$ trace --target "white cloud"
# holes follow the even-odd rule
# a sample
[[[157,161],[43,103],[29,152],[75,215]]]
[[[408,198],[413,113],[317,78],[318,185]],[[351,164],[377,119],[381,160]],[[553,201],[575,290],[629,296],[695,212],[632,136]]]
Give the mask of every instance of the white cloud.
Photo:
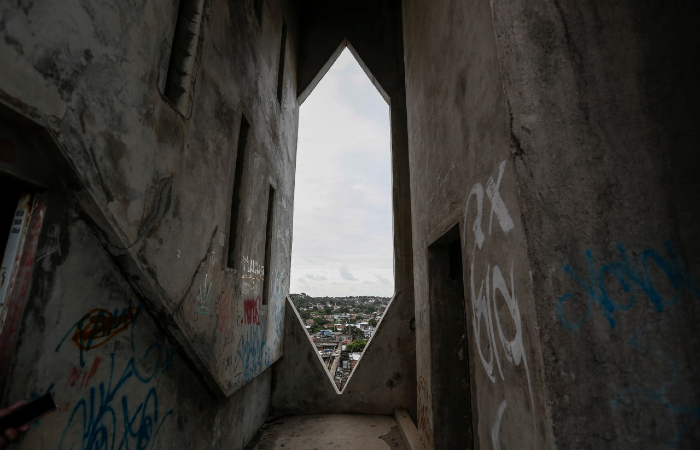
[[[324,276],[317,275],[311,274],[306,274],[306,278],[310,280],[319,281],[323,281],[328,279]]]
[[[302,287],[310,295],[342,296],[354,291],[359,295],[374,295],[391,296],[393,292],[393,256],[390,139],[389,108],[347,48],[300,108],[294,207],[291,293],[299,292]],[[339,266],[345,266],[347,277],[335,272]],[[377,274],[387,281],[377,283]],[[347,267],[353,267],[352,275]]]
[[[376,274],[374,275],[379,282],[383,284],[389,284],[389,280],[381,275]]]
[[[344,265],[340,268],[339,272],[342,278],[349,281],[360,281],[350,273],[348,267]]]

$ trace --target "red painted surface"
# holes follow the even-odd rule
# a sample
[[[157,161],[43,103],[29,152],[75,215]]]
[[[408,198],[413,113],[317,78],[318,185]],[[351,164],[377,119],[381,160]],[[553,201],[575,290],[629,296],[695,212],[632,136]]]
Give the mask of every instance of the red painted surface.
[[[46,206],[46,201],[44,197],[38,197],[34,202],[20,258],[20,263],[6,299],[7,315],[0,336],[0,367],[4,368],[8,367],[15,344],[23,310],[26,303],[28,290],[30,285],[37,246],[44,218]]]
[[[99,367],[101,361],[101,357],[96,357],[89,371],[85,371],[81,372],[76,366],[73,366],[70,374],[68,380],[71,387],[74,387],[80,379],[79,387],[87,387],[92,379],[96,373]]]
[[[254,299],[250,299],[244,300],[244,316],[241,323],[247,324],[251,324],[260,325],[259,305],[261,297],[259,296]]]

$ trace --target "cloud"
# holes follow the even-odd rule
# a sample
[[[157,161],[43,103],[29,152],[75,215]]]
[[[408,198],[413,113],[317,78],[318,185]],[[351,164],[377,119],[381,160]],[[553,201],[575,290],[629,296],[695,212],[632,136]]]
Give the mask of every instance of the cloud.
[[[340,269],[340,274],[343,279],[351,281],[358,281],[358,279],[351,274],[348,269],[346,265],[343,265]]]
[[[328,279],[324,276],[319,276],[311,274],[306,274],[306,278],[310,280],[319,281],[323,281]]]
[[[385,284],[389,284],[389,280],[386,278],[380,275],[374,274],[374,275],[380,283]]]
[[[390,119],[389,106],[377,91],[349,50],[345,49],[335,63],[300,107],[294,197],[290,293],[304,291],[313,296],[345,296],[351,284],[359,295],[391,296],[394,290],[393,273],[393,239]],[[385,277],[386,283],[374,276],[378,273]],[[343,265],[339,277],[336,271]]]

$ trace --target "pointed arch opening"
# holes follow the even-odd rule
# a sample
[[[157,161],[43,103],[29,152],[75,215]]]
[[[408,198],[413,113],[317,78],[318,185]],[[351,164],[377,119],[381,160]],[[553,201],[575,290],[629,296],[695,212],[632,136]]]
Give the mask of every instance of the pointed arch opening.
[[[391,124],[388,97],[348,43],[345,40],[313,82],[312,92],[305,96],[300,111],[294,204],[294,235],[292,251],[290,298],[296,306],[323,363],[339,392],[345,387],[368,342],[373,336],[394,294],[394,263],[392,189]]]

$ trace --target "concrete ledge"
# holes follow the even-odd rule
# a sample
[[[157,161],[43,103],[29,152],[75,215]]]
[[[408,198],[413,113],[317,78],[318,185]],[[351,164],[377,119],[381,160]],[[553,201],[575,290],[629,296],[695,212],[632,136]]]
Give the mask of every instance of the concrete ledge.
[[[411,450],[420,450],[421,446],[418,432],[416,427],[407,411],[404,409],[395,409],[394,412],[395,419],[398,425],[405,442]]]

